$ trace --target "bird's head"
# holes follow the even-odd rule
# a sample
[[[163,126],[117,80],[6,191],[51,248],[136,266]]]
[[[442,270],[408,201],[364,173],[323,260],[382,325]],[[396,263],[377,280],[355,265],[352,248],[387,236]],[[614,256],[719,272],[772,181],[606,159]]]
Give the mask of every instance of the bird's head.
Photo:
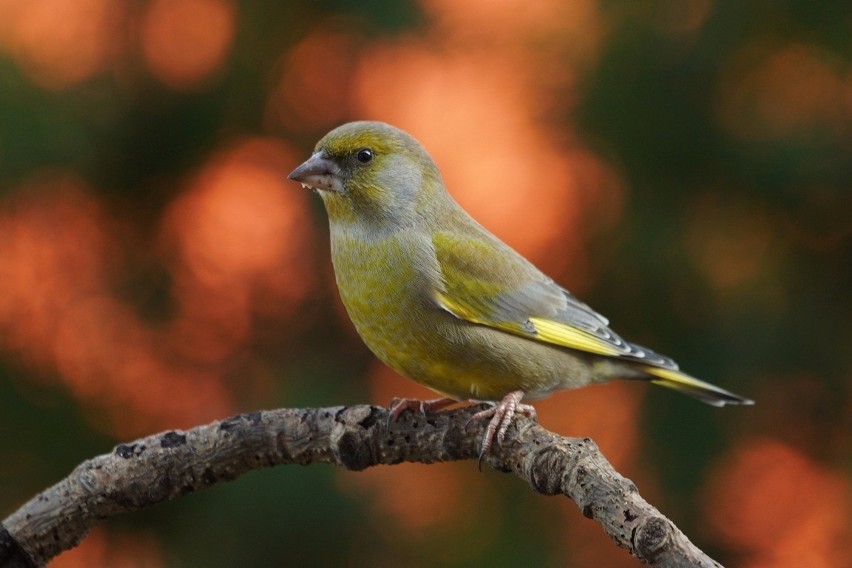
[[[422,146],[410,135],[385,123],[361,121],[345,124],[331,131],[318,142],[311,157],[289,174],[289,178],[318,191],[322,198],[332,223],[356,223],[369,222],[371,226],[389,229],[409,224],[446,196],[438,170]]]

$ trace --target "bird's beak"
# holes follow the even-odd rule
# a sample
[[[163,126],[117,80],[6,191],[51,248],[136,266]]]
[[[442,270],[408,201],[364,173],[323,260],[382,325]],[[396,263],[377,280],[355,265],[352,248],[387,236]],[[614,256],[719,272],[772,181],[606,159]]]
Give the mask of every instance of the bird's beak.
[[[332,160],[328,158],[321,151],[313,154],[310,158],[299,166],[288,175],[288,178],[301,183],[303,187],[314,189],[338,192],[342,191],[343,187],[343,183],[340,174],[340,167]]]

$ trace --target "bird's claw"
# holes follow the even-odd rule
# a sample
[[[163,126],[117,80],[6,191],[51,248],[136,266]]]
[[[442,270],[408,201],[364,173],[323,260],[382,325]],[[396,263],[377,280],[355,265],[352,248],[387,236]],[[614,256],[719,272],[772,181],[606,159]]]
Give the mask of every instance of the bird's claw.
[[[493,447],[495,436],[498,445],[502,445],[507,430],[515,414],[519,412],[535,420],[537,416],[535,409],[530,405],[520,403],[524,395],[524,391],[513,391],[505,396],[501,401],[490,408],[476,413],[469,419],[468,423],[479,420],[490,418],[482,444],[482,448],[478,460],[478,464],[480,471],[483,458]]]
[[[519,390],[508,393],[502,400],[491,407],[476,413],[471,416],[465,425],[465,428],[472,422],[490,418],[483,441],[478,463],[480,471],[482,461],[494,445],[495,438],[498,445],[502,445],[509,426],[516,413],[521,413],[535,420],[538,416],[533,406],[520,403],[524,395],[524,391]],[[450,398],[441,398],[426,400],[403,398],[393,398],[389,406],[388,417],[386,427],[390,427],[391,422],[395,422],[404,411],[409,410],[418,411],[422,414],[432,411],[440,410],[459,402]]]

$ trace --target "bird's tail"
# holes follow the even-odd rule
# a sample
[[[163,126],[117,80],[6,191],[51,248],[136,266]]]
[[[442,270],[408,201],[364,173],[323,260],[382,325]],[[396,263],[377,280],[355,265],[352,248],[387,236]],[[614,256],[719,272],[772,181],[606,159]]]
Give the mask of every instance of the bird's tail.
[[[729,404],[752,405],[754,401],[740,396],[706,382],[697,379],[677,370],[648,366],[641,366],[641,370],[651,376],[651,382],[673,389],[698,399],[708,404],[719,407]]]

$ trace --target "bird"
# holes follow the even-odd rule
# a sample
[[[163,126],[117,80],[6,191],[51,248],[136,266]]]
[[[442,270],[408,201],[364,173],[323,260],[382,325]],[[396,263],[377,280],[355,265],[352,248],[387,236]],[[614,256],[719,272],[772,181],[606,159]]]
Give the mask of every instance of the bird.
[[[617,379],[643,380],[674,389],[714,406],[751,405],[753,401],[684,373],[672,359],[625,340],[609,328],[609,320],[592,309],[475,221],[449,194],[436,165],[422,145],[408,133],[380,121],[356,121],[337,126],[318,141],[311,156],[287,177],[319,194],[329,219],[331,258],[340,298],[363,343],[387,366],[436,392],[440,397],[424,401],[401,398],[390,401],[389,420],[396,420],[405,409],[439,410],[461,401],[487,402],[491,405],[473,415],[472,420],[489,421],[481,444],[480,461],[494,446],[503,444],[507,430],[517,412],[535,418],[535,407],[521,401],[539,399],[554,392]]]

